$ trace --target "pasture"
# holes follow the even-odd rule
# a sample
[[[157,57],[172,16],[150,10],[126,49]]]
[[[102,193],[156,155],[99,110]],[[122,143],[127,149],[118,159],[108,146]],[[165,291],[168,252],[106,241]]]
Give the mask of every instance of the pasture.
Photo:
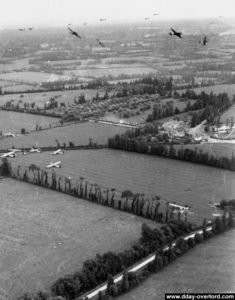
[[[221,121],[225,123],[226,123],[227,118],[228,119],[230,120],[232,116],[235,120],[235,104],[233,105],[221,115]]]
[[[98,144],[106,144],[108,138],[126,131],[126,127],[120,127],[112,125],[103,124],[97,123],[87,122],[85,123],[80,123],[49,129],[45,131],[41,131],[33,132],[27,135],[22,136],[18,136],[14,138],[7,138],[0,140],[0,149],[6,149],[15,146],[16,148],[21,147],[26,147],[39,146],[39,147],[56,146],[56,138],[62,147],[65,142],[68,147],[70,141],[77,145],[87,145],[90,137],[94,143],[95,142]],[[26,115],[21,114],[23,118]]]
[[[4,105],[7,101],[15,100],[12,102],[14,105],[19,104],[20,107],[23,107],[24,102],[29,103],[33,103],[40,108],[44,108],[44,104],[51,98],[52,98],[56,97],[56,101],[59,103],[63,102],[67,105],[72,104],[74,104],[74,97],[78,98],[81,94],[84,94],[86,100],[89,100],[96,96],[97,92],[99,93],[99,96],[103,96],[106,92],[102,89],[84,89],[80,90],[74,90],[60,91],[56,91],[44,92],[44,91],[36,93],[21,93],[17,94],[1,95],[0,98],[0,105]]]
[[[197,246],[181,257],[178,258],[175,262],[164,269],[159,273],[152,275],[145,281],[135,288],[130,292],[119,297],[120,300],[132,300],[147,299],[149,300],[164,299],[166,293],[230,293],[234,293],[235,279],[235,262],[234,258],[235,244],[235,230],[231,230]]]
[[[37,115],[27,114],[17,112],[7,111],[0,110],[0,130],[3,132],[21,133],[21,128],[25,128],[27,130],[25,131],[30,131],[35,130],[37,124],[43,128],[48,128],[50,123],[51,124],[58,123],[59,119],[57,118],[50,117]],[[1,145],[1,140],[0,143]]]
[[[101,150],[90,150],[66,151],[64,155],[57,156],[53,156],[48,152],[36,154],[21,155],[11,160],[14,165],[28,166],[33,163],[42,168],[46,167],[50,162],[61,161],[61,169],[54,169],[58,175],[67,176],[71,176],[72,179],[77,180],[82,177],[90,183],[95,183],[102,187],[109,188],[114,188],[118,191],[130,190],[134,193],[143,193],[148,196],[158,196],[167,201],[175,201],[183,205],[191,205],[195,214],[193,219],[201,223],[203,217],[211,217],[211,213],[216,212],[208,204],[212,202],[217,202],[224,198],[235,198],[235,192],[234,182],[235,178],[235,173],[230,171],[169,159],[153,156],[108,149]]]
[[[1,205],[0,216],[0,253],[1,257],[0,272],[0,300],[7,300],[16,299],[24,293],[30,291],[45,290],[60,277],[80,269],[83,261],[93,257],[98,253],[104,253],[108,251],[120,251],[130,247],[140,236],[140,225],[146,220],[83,200],[28,184],[9,179],[1,179],[0,184],[1,193],[0,198]],[[157,224],[148,220],[149,225]]]

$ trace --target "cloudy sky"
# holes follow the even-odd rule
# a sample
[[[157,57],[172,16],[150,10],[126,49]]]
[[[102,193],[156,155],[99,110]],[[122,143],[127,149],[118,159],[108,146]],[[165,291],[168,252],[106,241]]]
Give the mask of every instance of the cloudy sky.
[[[225,17],[235,17],[235,9],[234,0],[146,0],[0,0],[1,5],[0,12],[0,28],[28,25],[48,26],[49,25],[56,26],[60,25],[63,26],[69,23],[80,24],[84,22],[93,23],[99,22],[99,18],[107,18],[108,22],[143,20],[147,17],[154,19],[158,19],[162,20],[167,19],[197,18],[214,17],[219,18],[219,16]],[[158,16],[153,17],[153,13],[159,13]]]

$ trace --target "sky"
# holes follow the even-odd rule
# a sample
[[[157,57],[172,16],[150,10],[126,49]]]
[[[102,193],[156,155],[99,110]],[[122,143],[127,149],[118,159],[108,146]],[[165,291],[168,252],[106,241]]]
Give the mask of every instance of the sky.
[[[218,18],[222,15],[222,18],[235,18],[235,9],[234,0],[0,0],[1,7],[0,12],[0,28],[23,26],[27,26],[31,25],[43,27],[52,26],[63,26],[72,23],[76,25],[80,25],[84,22],[93,23],[98,23],[100,18],[107,18],[108,23],[118,22],[122,21],[127,22],[143,20],[148,17],[152,20],[182,19],[207,18]],[[154,17],[152,13],[158,13],[159,15]]]

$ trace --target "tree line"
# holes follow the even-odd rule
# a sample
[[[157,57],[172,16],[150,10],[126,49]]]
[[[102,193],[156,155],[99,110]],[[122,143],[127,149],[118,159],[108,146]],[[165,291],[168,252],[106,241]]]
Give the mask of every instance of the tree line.
[[[148,133],[152,134],[158,132],[156,123],[154,126],[148,125],[145,130],[139,129],[127,132],[122,134],[118,134],[108,139],[108,147],[114,149],[118,149],[122,150],[148,154],[155,155],[189,162],[202,164],[224,169],[235,170],[235,157],[233,154],[230,158],[225,156],[219,158],[207,152],[203,152],[201,148],[199,151],[196,147],[193,149],[189,149],[185,147],[182,147],[178,150],[175,148],[173,143],[163,144],[165,143],[155,143],[149,142],[145,139],[141,137],[142,133],[144,135]]]
[[[171,221],[159,228],[152,228],[144,223],[141,228],[141,236],[138,242],[129,249],[118,253],[111,252],[107,252],[101,255],[96,253],[95,258],[86,260],[80,270],[58,279],[51,287],[49,292],[26,293],[18,299],[23,300],[71,300],[76,299],[83,300],[87,300],[86,293],[93,289],[101,284],[107,283],[106,291],[98,293],[98,300],[110,299],[128,291],[139,284],[153,273],[159,272],[170,263],[196,245],[212,237],[216,234],[220,234],[229,229],[234,227],[234,222],[232,214],[228,211],[224,211],[222,217],[216,217],[210,224],[213,229],[208,231],[209,221],[205,218],[201,227],[203,233],[196,233],[191,237],[185,239],[184,236],[192,232],[196,229],[193,225],[187,222],[176,223]],[[151,254],[155,254],[154,260],[146,265],[144,268],[136,272],[128,272],[129,268],[143,259],[148,257]],[[114,276],[122,273],[122,278],[120,282],[114,283]]]

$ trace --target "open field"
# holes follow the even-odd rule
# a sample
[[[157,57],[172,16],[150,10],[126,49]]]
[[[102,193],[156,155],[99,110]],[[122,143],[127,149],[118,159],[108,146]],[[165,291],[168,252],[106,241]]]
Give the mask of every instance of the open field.
[[[87,145],[89,142],[89,138],[92,138],[92,142],[97,142],[97,144],[106,144],[108,138],[126,131],[126,128],[112,125],[103,124],[97,123],[87,122],[85,123],[79,123],[50,129],[45,131],[41,131],[33,132],[27,135],[22,136],[18,136],[14,138],[5,138],[0,141],[0,149],[5,149],[10,148],[14,145],[16,147],[31,147],[36,145],[40,147],[55,146],[57,145],[55,141],[57,139],[62,147],[64,142],[68,146],[70,141],[77,145]],[[21,114],[23,118],[26,115]]]
[[[234,293],[235,281],[235,262],[234,258],[235,244],[235,230],[231,230],[208,241],[197,246],[189,252],[180,257],[172,264],[159,273],[152,275],[144,282],[130,292],[119,297],[120,300],[134,300],[145,299],[149,300],[164,299],[166,293],[225,293],[227,292]]]
[[[110,188],[114,188],[118,191],[123,191],[128,189],[135,193],[144,193],[150,196],[158,195],[164,199],[170,201],[176,201],[177,203],[191,205],[195,214],[195,219],[201,223],[203,216],[211,217],[213,210],[208,204],[212,202],[217,202],[224,198],[230,198],[235,197],[235,186],[234,188],[235,173],[230,171],[184,162],[158,157],[108,149],[101,150],[90,150],[66,151],[64,155],[57,156],[53,156],[48,152],[37,154],[19,155],[18,157],[11,159],[13,164],[28,165],[34,163],[40,167],[44,167],[51,162],[61,161],[61,169],[55,169],[57,174],[65,176],[70,176],[78,181],[80,177],[84,177],[89,183],[96,183],[102,187]]]
[[[16,104],[20,101],[23,103],[19,103],[19,106],[22,107],[24,102],[29,103],[33,103],[34,101],[37,107],[43,108],[45,103],[51,98],[57,96],[56,101],[60,102],[58,103],[64,102],[67,104],[72,104],[74,103],[73,99],[78,97],[82,94],[86,95],[85,96],[86,101],[87,100],[91,99],[96,96],[97,92],[99,93],[99,96],[103,96],[106,92],[102,89],[96,89],[92,90],[88,89],[81,89],[83,90],[79,90],[57,91],[48,92],[28,93],[21,93],[17,94],[1,95],[0,98],[0,105],[4,105],[7,101],[14,100],[13,104],[17,105]]]
[[[56,74],[52,74],[39,72],[10,72],[12,73],[8,73],[0,74],[0,80],[7,80],[16,82],[33,83],[38,83],[38,84],[42,82],[52,82],[58,80],[66,80],[70,78],[70,76],[60,75]]]
[[[59,119],[57,118],[42,116],[38,115],[26,114],[17,112],[5,111],[0,110],[0,130],[3,132],[21,133],[21,128],[25,128],[27,132],[28,131],[35,130],[37,124],[43,128],[49,127],[49,124],[56,123],[58,123]]]
[[[1,207],[0,214],[0,252],[1,256],[0,273],[0,300],[7,300],[16,299],[25,292],[47,289],[57,278],[80,269],[82,262],[93,257],[98,253],[103,253],[109,251],[119,251],[130,247],[140,236],[140,224],[147,220],[120,212],[76,198],[31,185],[8,179],[1,179],[0,184],[1,193],[0,198]],[[149,225],[157,224],[148,220]]]

